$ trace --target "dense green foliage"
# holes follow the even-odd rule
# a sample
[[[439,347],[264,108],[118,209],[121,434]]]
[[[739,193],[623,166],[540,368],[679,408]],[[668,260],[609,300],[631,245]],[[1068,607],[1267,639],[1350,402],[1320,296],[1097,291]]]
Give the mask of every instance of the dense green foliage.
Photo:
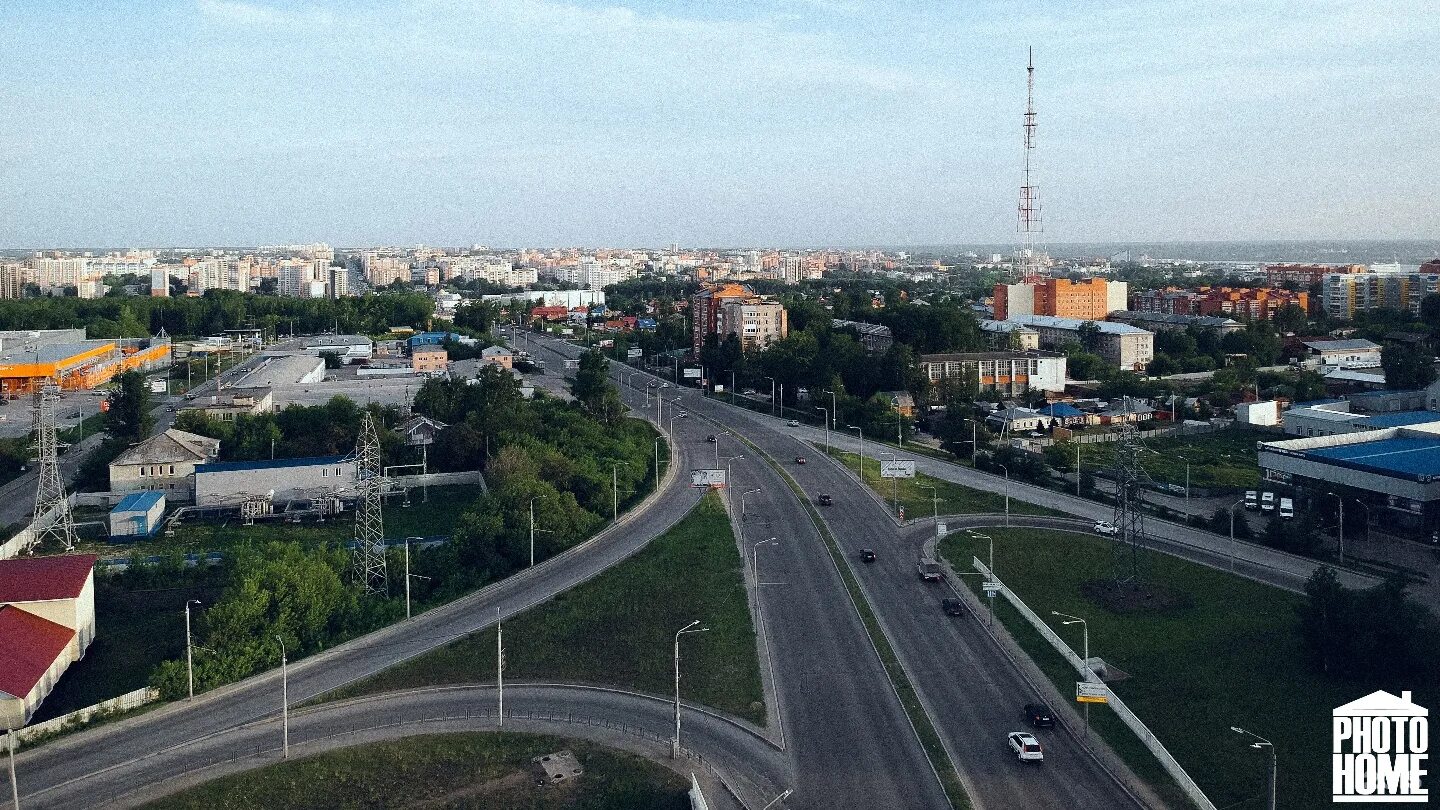
[[[307,299],[212,290],[199,297],[108,297],[92,299],[61,297],[0,300],[0,329],[58,329],[84,326],[91,338],[146,337],[163,329],[172,336],[197,336],[217,334],[226,329],[262,328],[272,335],[318,333],[337,329],[343,333],[380,334],[393,326],[428,327],[433,314],[433,302],[424,293],[388,292],[336,299]]]
[[[197,410],[185,411],[175,421],[175,428],[221,440],[221,459],[228,461],[331,456],[348,454],[354,450],[364,416],[367,411],[374,415],[382,447],[382,458],[385,464],[407,463],[413,454],[392,429],[400,420],[399,409],[373,404],[363,407],[346,397],[336,396],[324,405],[308,406],[293,404],[277,412],[258,414],[242,414],[231,420],[214,419]]]
[[[1368,590],[1354,591],[1342,586],[1332,569],[1323,566],[1313,574],[1306,585],[1307,602],[1300,608],[1301,635],[1311,663],[1318,671],[1349,677],[1372,678],[1399,678],[1407,682],[1440,683],[1440,627],[1432,613],[1405,597],[1403,579],[1392,578]]]

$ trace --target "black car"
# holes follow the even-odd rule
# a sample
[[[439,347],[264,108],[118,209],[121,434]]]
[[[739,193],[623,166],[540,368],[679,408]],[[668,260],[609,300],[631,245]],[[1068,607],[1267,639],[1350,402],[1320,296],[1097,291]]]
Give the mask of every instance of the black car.
[[[964,612],[963,604],[961,600],[957,598],[944,598],[941,604],[943,612],[949,616],[961,616]]]
[[[859,552],[859,557],[862,562],[869,563],[876,561],[877,556],[874,550],[867,548],[862,548]]]
[[[1045,705],[1037,703],[1033,703],[1024,705],[1023,714],[1027,721],[1035,728],[1052,728],[1055,724],[1055,720],[1049,709]]]
[[[818,501],[820,505],[828,506],[833,504],[833,497],[829,494],[820,494],[818,497]]]
[[[717,437],[712,434],[707,436],[707,442],[712,443],[717,443]]]

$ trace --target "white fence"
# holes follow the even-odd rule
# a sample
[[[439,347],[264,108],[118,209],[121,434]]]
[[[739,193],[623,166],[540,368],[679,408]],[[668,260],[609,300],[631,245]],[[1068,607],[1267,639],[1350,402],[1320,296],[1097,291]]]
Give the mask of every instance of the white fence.
[[[17,556],[27,550],[34,544],[36,537],[35,523],[31,522],[18,531],[10,538],[0,545],[0,559],[8,559]],[[71,493],[67,499],[73,510],[77,502],[77,494]],[[52,515],[46,515],[47,521]]]
[[[1231,423],[1227,421],[1221,424],[1196,424],[1190,423],[1140,432],[1142,438],[1157,438],[1169,436],[1197,435],[1215,432],[1228,428]],[[1125,434],[1119,431],[1096,433],[1076,433],[1067,442],[1082,444],[1106,443],[1120,440]],[[1054,439],[1046,437],[1024,440],[1040,446],[1048,446],[1058,443]]]
[[[481,471],[469,471],[442,473],[432,473],[420,475],[388,476],[388,482],[400,488],[413,488],[423,486],[439,486],[477,484],[483,492],[488,490]]]
[[[18,744],[23,744],[40,737],[82,725],[98,715],[123,712],[154,702],[159,698],[158,690],[146,687],[122,695],[22,729],[15,732],[15,739]]]
[[[1142,721],[1124,703],[1112,690],[1108,697],[1108,705],[1125,724],[1135,733],[1142,743],[1159,761],[1185,794],[1202,810],[1218,810],[1213,803]],[[986,578],[1000,584],[1000,593],[1030,624],[1076,671],[1082,680],[1091,680],[1091,676],[1083,660],[1036,614],[1016,595],[993,575],[977,556],[973,560],[974,570],[985,574]]]

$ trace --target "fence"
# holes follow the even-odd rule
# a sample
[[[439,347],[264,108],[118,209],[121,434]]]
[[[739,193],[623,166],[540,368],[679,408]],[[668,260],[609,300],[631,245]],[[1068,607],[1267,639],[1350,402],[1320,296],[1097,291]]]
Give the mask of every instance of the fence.
[[[482,472],[478,471],[469,471],[442,473],[432,473],[420,475],[389,476],[388,481],[399,488],[413,488],[423,486],[439,486],[477,484],[483,492],[488,491]]]
[[[1142,431],[1141,436],[1148,438],[1156,438],[1175,435],[1197,435],[1215,432],[1228,428],[1231,423],[1227,421],[1221,424],[1187,424]],[[1120,430],[1100,433],[1076,433],[1066,441],[1078,444],[1094,444],[1112,442],[1120,440],[1124,434]],[[1024,439],[1041,447],[1057,444],[1054,439],[1048,437]]]
[[[37,531],[35,527],[35,522],[31,522],[18,531],[10,538],[0,545],[0,560],[12,558],[25,551],[36,542]],[[77,502],[77,496],[74,492],[66,497],[72,510]],[[53,516],[53,512],[46,516],[44,520],[50,520]]]
[[[1112,690],[1108,697],[1108,705],[1149,751],[1153,754],[1182,790],[1202,810],[1218,810],[1213,803],[1142,721]],[[998,584],[1002,595],[1041,636],[1075,669],[1082,680],[1091,680],[1091,674],[1085,662],[1036,614],[1016,595],[995,577],[979,558],[973,559],[974,570],[985,574],[987,579]]]
[[[158,700],[159,696],[158,690],[146,687],[119,696],[22,729],[15,732],[16,743],[23,744],[83,725],[97,716],[128,711]]]

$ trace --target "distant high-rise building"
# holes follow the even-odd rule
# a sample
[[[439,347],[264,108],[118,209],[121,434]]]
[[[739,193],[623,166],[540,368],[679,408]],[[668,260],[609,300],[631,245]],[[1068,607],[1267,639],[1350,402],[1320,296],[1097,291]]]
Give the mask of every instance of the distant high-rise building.
[[[1378,309],[1394,309],[1418,316],[1422,300],[1429,294],[1440,292],[1440,275],[1415,273],[1409,274],[1335,273],[1324,277],[1322,292],[1323,309],[1326,315],[1337,320],[1351,320],[1357,313]]]
[[[739,284],[707,284],[691,299],[692,315],[692,350],[698,354],[708,336],[713,334],[722,339],[734,333],[746,349],[761,349],[788,335],[788,316],[783,306],[777,302],[754,294],[749,288]]]
[[[1272,264],[1265,268],[1268,286],[1279,287],[1289,283],[1308,288],[1309,286],[1322,283],[1329,274],[1354,274],[1367,272],[1365,265],[1282,264]]]
[[[2,264],[0,268],[0,298],[7,299],[17,299],[23,297],[24,291],[24,268],[17,264]]]
[[[1095,278],[1073,283],[1067,279],[1050,279],[1014,284],[997,284],[994,289],[995,320],[1005,320],[1022,315],[1037,315],[1086,320],[1103,320],[1109,313],[1127,309],[1128,283]]]
[[[149,271],[150,281],[150,296],[155,297],[168,297],[170,293],[170,278],[168,266],[156,264],[151,266]]]

